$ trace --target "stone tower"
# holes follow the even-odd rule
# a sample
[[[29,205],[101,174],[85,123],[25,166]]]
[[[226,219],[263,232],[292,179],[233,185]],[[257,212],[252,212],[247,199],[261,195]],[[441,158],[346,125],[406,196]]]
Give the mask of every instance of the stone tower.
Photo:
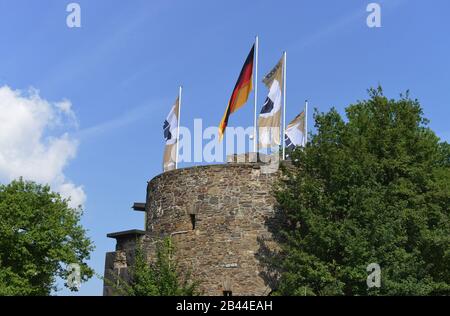
[[[264,277],[265,270],[258,258],[261,245],[260,240],[271,240],[267,222],[274,214],[275,200],[272,193],[273,184],[278,175],[278,171],[274,173],[265,172],[264,166],[261,162],[248,163],[248,156],[232,156],[227,164],[201,166],[170,171],[159,175],[148,182],[146,203],[135,203],[134,209],[146,212],[145,231],[136,230],[107,234],[117,240],[116,251],[107,253],[105,265],[105,279],[112,279],[110,274],[119,275],[123,278],[128,278],[128,268],[132,259],[136,240],[141,240],[151,258],[155,243],[163,237],[170,236],[174,242],[178,263],[191,270],[193,278],[201,282],[201,288],[205,295],[268,295],[271,290]],[[105,282],[103,295],[113,295],[113,289]]]

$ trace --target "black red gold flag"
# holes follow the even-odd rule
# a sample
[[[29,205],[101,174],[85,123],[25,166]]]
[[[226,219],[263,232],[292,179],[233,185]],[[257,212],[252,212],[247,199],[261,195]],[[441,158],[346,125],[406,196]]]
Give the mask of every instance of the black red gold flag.
[[[253,68],[255,46],[254,44],[243,66],[237,81],[234,88],[223,117],[220,123],[219,128],[219,139],[221,140],[228,124],[229,117],[231,113],[233,113],[240,108],[247,102],[249,95],[252,90]]]

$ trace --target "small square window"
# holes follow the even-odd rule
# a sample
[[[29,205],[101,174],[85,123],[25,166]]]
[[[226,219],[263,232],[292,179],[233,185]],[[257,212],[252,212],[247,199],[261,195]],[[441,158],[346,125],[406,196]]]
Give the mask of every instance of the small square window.
[[[195,214],[190,214],[190,217],[192,226],[192,230],[195,230],[196,226],[196,218]]]

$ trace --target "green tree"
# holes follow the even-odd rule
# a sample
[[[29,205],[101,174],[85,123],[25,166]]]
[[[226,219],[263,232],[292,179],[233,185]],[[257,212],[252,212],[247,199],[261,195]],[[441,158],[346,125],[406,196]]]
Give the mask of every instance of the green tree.
[[[280,245],[279,253],[269,257],[271,265],[278,273],[277,295],[450,295],[450,223],[449,219],[450,191],[450,145],[442,141],[429,129],[418,101],[410,99],[408,93],[395,100],[386,98],[380,88],[369,90],[370,99],[346,107],[347,121],[333,108],[327,113],[314,113],[316,132],[305,149],[296,149],[292,154],[293,168],[284,167],[284,178],[276,189],[279,210],[274,233]],[[378,263],[381,268],[381,288],[368,288],[366,281],[369,274],[366,270],[369,263]]]
[[[7,185],[0,185],[0,295],[49,295],[52,290],[57,290],[55,282],[58,277],[66,281],[65,285],[75,292],[77,283],[67,283],[70,272],[66,265],[79,264],[81,277],[80,282],[86,281],[93,275],[93,271],[85,263],[94,247],[79,223],[81,214],[81,207],[75,209],[68,207],[68,200],[64,199],[57,193],[51,192],[49,186],[45,186],[19,179]]]
[[[114,286],[119,294],[130,296],[193,296],[201,294],[198,288],[199,283],[191,279],[190,271],[182,272],[174,255],[175,248],[170,238],[165,238],[158,243],[156,247],[156,255],[155,260],[149,263],[146,254],[141,243],[138,242],[135,252],[134,262],[130,268],[130,278],[129,282],[119,279],[119,284]]]

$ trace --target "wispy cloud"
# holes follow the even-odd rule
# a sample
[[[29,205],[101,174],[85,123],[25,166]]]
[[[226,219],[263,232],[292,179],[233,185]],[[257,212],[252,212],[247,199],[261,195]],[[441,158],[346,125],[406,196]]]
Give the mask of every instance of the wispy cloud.
[[[124,127],[144,119],[151,120],[155,113],[162,113],[166,110],[169,111],[169,107],[170,101],[168,98],[163,100],[154,100],[146,102],[142,105],[135,107],[121,115],[117,117],[107,121],[102,122],[96,125],[82,129],[75,135],[81,140],[89,139],[93,137],[113,131]]]
[[[151,2],[151,10],[148,9],[148,4],[137,8],[133,18],[123,19],[120,23],[120,27],[110,30],[105,37],[100,40],[88,50],[76,50],[69,56],[58,63],[43,77],[43,81],[38,83],[41,86],[47,86],[56,87],[70,80],[71,81],[96,68],[98,64],[101,64],[105,56],[112,56],[116,54],[120,56],[117,52],[119,49],[123,48],[127,38],[128,38],[147,21],[156,15],[168,5],[165,1],[163,2]]]
[[[296,40],[289,45],[289,52],[299,51],[303,50],[314,44],[319,43],[323,40],[341,31],[347,27],[354,25],[356,21],[361,21],[361,23],[366,23],[365,19],[369,13],[365,9],[367,4],[363,4],[359,9],[350,12],[346,15],[342,16],[337,19],[333,21],[328,25],[311,33],[308,37]],[[385,13],[389,13],[398,8],[406,2],[406,0],[379,0],[375,2],[380,4],[382,8],[382,21]]]

